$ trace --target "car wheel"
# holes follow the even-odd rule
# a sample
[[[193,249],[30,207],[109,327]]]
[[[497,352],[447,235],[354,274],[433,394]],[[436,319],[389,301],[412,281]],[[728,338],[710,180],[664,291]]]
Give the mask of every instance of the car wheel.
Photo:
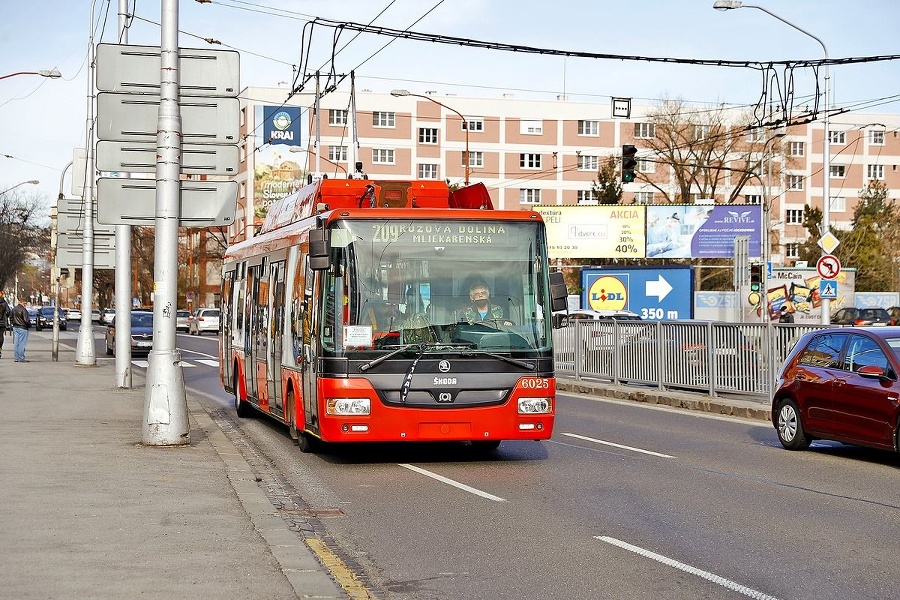
[[[777,425],[776,427],[779,440],[786,449],[793,450],[802,450],[809,447],[810,442],[805,433],[800,415],[800,412],[795,401],[791,399],[785,399],[779,405],[777,413]]]
[[[299,432],[297,443],[299,448],[302,453],[309,453],[316,452],[319,447],[320,447],[321,443],[319,439],[306,432]]]

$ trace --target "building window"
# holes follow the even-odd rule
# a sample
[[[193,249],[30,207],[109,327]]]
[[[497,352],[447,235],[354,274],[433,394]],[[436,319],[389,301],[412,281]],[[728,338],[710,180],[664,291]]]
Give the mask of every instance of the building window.
[[[600,204],[593,190],[578,190],[577,195],[577,203],[580,205],[595,205]]]
[[[524,135],[542,135],[542,121],[534,120],[520,120],[520,133]]]
[[[424,144],[438,144],[438,128],[419,128],[418,133],[418,139],[419,143]]]
[[[484,132],[484,119],[479,117],[466,117],[466,121],[460,125],[464,131],[467,127],[469,132]]]
[[[634,123],[634,138],[640,138],[647,139],[655,137],[655,124],[651,123]]]
[[[867,179],[884,179],[884,165],[878,165],[869,164],[867,167]]]
[[[418,174],[418,178],[421,179],[438,180],[438,164],[423,163],[425,164],[418,164],[417,172]]]
[[[799,258],[800,253],[799,251],[801,246],[797,243],[789,243],[785,245],[785,258],[791,259],[795,259]]]
[[[331,126],[346,126],[348,122],[348,110],[344,109],[329,109],[329,119],[328,124]]]
[[[654,192],[650,191],[641,191],[634,193],[634,202],[637,204],[652,204],[654,197]]]
[[[748,131],[746,139],[747,142],[764,142],[766,138],[766,130],[762,128],[755,128]]]
[[[638,161],[637,170],[642,173],[655,173],[656,162],[654,160],[646,158],[639,158]]]
[[[869,145],[885,145],[885,130],[872,130],[868,132],[869,134]]]
[[[541,196],[541,189],[519,189],[519,198],[520,204],[539,204]]]
[[[708,139],[711,128],[709,125],[702,124],[700,125],[694,125],[694,134],[695,140],[703,140]]]
[[[788,145],[788,156],[805,156],[805,143],[801,141],[791,141]]]
[[[329,146],[328,151],[328,160],[334,162],[347,162],[348,158],[348,146]]]
[[[829,132],[830,144],[845,144],[846,134],[844,131],[839,131],[831,130]]]
[[[395,113],[392,111],[373,111],[373,127],[382,128],[395,128]]]
[[[599,167],[599,156],[583,155],[578,155],[578,170],[583,171],[597,171]]]
[[[797,225],[801,225],[803,222],[803,209],[786,209],[786,224]]]
[[[372,160],[372,164],[395,164],[395,151],[392,149],[373,149]]]
[[[746,194],[745,197],[745,204],[760,205],[762,204],[762,196],[758,194]]]
[[[836,212],[846,212],[846,198],[842,197],[831,197],[830,202],[830,210]]]
[[[804,179],[805,179],[803,175],[788,175],[787,182],[787,186],[789,190],[804,190]]]
[[[578,135],[587,136],[599,136],[599,121],[593,120],[578,120]]]
[[[469,151],[469,168],[478,167],[484,167],[484,153],[481,151]],[[462,156],[461,161],[461,165],[465,167],[465,150],[461,154]]]
[[[532,153],[520,153],[520,168],[525,169],[541,169],[541,155]]]
[[[846,173],[846,165],[830,165],[830,178],[844,178]]]

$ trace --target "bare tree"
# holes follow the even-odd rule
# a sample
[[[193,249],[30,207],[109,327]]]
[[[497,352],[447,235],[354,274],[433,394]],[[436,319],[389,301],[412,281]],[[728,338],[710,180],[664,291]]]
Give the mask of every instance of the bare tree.
[[[49,245],[49,228],[38,226],[38,217],[46,213],[46,207],[37,195],[21,193],[17,189],[0,195],[0,288],[4,287],[15,278],[15,274],[20,271],[31,255],[46,255]]]

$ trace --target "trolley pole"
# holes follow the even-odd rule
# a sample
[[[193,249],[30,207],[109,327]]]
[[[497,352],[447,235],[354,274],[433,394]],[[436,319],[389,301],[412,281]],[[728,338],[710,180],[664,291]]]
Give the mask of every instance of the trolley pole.
[[[153,345],[148,362],[142,441],[149,445],[182,445],[191,443],[183,374],[179,353],[176,348],[177,262],[178,229],[180,218],[180,188],[182,129],[179,101],[178,0],[161,0],[161,88],[158,120],[156,179],[154,296],[153,311]]]

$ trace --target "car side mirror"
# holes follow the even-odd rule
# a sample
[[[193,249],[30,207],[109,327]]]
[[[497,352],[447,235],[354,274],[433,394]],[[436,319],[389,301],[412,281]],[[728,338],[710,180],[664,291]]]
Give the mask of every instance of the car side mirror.
[[[857,372],[861,377],[884,380],[893,380],[893,378],[880,367],[876,365],[867,365],[860,368]]]

